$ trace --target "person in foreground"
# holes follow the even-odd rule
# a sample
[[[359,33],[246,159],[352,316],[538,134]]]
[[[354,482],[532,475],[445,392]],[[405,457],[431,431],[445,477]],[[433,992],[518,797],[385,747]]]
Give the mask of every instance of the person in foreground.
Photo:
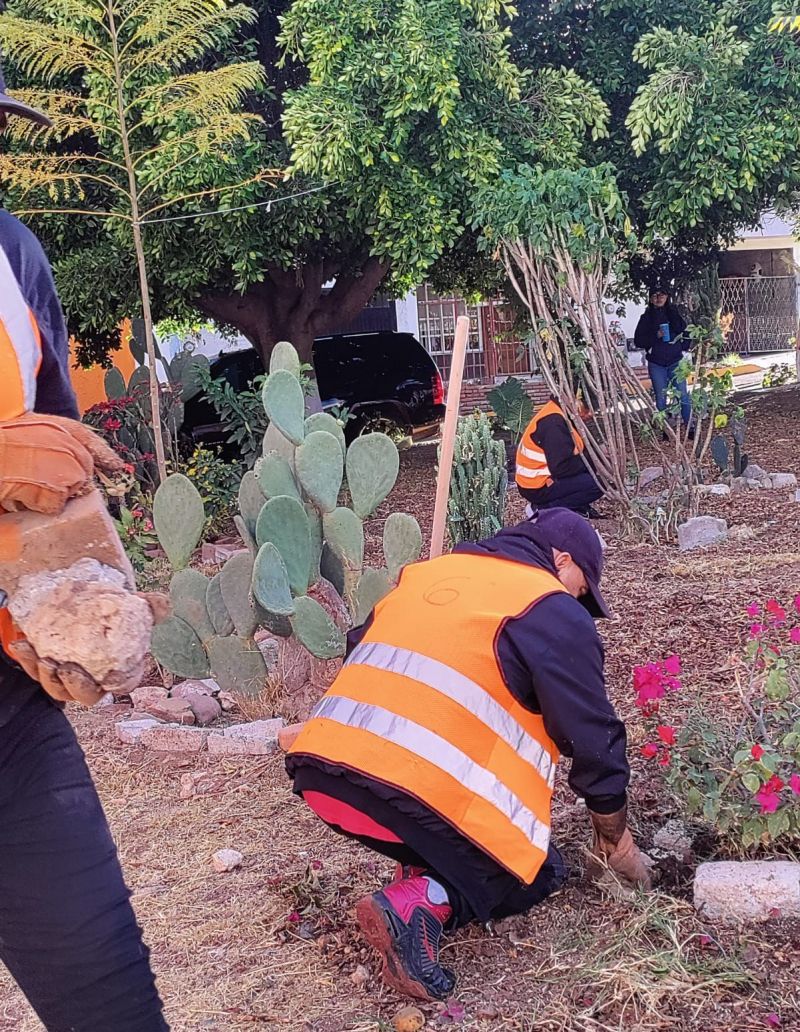
[[[685,321],[672,301],[668,288],[656,283],[650,293],[649,304],[640,318],[635,331],[634,342],[636,347],[644,350],[648,361],[648,368],[657,408],[661,412],[666,411],[668,406],[667,390],[671,387],[678,393],[682,421],[687,427],[691,425],[692,408],[686,381],[678,376],[678,368],[684,352],[691,350],[691,341],[688,335]]]
[[[571,427],[556,397],[552,396],[550,400],[536,412],[523,433],[517,449],[516,466],[516,481],[520,494],[529,504],[531,510],[557,507],[570,509],[587,517],[597,517],[592,504],[604,495],[588,466],[585,454],[585,443],[578,431]]]
[[[423,999],[444,999],[454,990],[455,976],[438,962],[442,933],[473,921],[484,922],[527,911],[562,886],[568,872],[550,836],[550,806],[559,754],[572,758],[569,787],[585,800],[594,831],[594,863],[632,885],[650,887],[647,862],[634,844],[626,820],[628,770],[625,729],[605,694],[602,648],[593,620],[610,615],[599,589],[603,561],[601,541],[592,526],[577,514],[556,507],[480,543],[459,545],[453,553],[406,567],[397,586],[378,604],[365,624],[350,634],[344,667],[291,747],[286,763],[295,790],[329,827],[398,862],[393,883],[358,902],[357,917],[365,937],[382,955],[384,980],[399,992]]]
[[[0,625],[5,653],[0,649],[0,957],[49,1032],[162,1032],[168,1028],[109,828],[79,744],[62,708],[65,701],[97,702],[103,690],[88,691],[75,670],[39,658],[28,642],[15,635],[7,610],[1,610]],[[121,460],[79,422],[76,401],[69,381],[67,335],[49,264],[35,236],[8,212],[0,210],[0,409],[0,513],[18,508],[58,515],[69,499],[87,491],[96,465],[111,473],[119,470]],[[0,72],[0,128],[10,114],[47,125],[47,118],[6,94]],[[1,537],[0,546],[5,561],[15,558],[14,542]]]

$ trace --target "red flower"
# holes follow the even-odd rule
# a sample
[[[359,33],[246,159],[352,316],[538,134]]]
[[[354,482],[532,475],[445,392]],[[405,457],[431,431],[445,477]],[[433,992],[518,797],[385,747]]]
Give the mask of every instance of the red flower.
[[[666,726],[662,725],[657,728],[657,733],[662,742],[669,746],[674,746],[676,743],[676,735],[675,728],[671,726]]]
[[[649,742],[642,746],[640,752],[647,759],[652,759],[658,754],[659,750],[658,744],[651,742]]]
[[[746,612],[748,616],[752,618],[756,618],[760,613],[760,607],[758,603],[752,601],[746,608]]]
[[[658,762],[660,767],[665,767],[669,766],[671,759],[671,754],[669,749],[665,749],[660,757]]]
[[[775,793],[767,790],[766,785],[755,794],[756,799],[760,805],[761,813],[772,813],[776,812],[780,804],[780,797]]]
[[[102,425],[102,428],[107,431],[115,431],[120,429],[122,425],[120,420],[114,417],[110,417],[104,421]]]
[[[129,463],[124,463],[123,468],[127,473],[132,474],[134,473],[135,469],[134,465]]]
[[[800,644],[800,626],[796,627],[793,627],[790,632],[790,639],[791,643],[796,644]]]
[[[771,622],[779,626],[786,622],[786,610],[779,604],[777,600],[773,598],[766,603],[766,611],[769,615]]]
[[[664,660],[662,665],[665,673],[674,676],[679,676],[681,673],[681,659],[676,655],[672,655]]]
[[[765,626],[759,623],[755,623],[750,626],[749,632],[751,639],[756,638],[763,634],[765,630]]]
[[[765,750],[760,744],[757,743],[752,746],[751,751],[751,755],[755,761],[759,761],[764,754]]]
[[[789,786],[793,794],[800,795],[800,774],[794,772],[791,776],[789,780]]]
[[[781,778],[774,774],[769,780],[764,787],[773,792],[780,792],[785,786],[785,784]]]

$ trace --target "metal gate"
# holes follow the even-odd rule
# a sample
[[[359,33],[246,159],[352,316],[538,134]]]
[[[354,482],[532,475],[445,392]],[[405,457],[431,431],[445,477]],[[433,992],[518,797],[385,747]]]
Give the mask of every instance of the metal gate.
[[[727,344],[732,352],[746,353],[784,351],[792,346],[787,342],[796,335],[798,326],[797,301],[797,284],[794,276],[772,277],[738,277],[721,279],[721,314],[733,314],[733,321]]]

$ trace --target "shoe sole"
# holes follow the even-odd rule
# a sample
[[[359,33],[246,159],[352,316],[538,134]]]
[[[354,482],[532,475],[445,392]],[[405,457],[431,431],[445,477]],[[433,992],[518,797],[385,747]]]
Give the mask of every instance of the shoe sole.
[[[357,921],[366,939],[381,955],[383,968],[382,973],[383,980],[392,988],[400,994],[427,1002],[435,1002],[437,998],[430,994],[421,983],[412,978],[405,970],[394,949],[394,940],[382,910],[370,896],[361,900],[356,907]]]

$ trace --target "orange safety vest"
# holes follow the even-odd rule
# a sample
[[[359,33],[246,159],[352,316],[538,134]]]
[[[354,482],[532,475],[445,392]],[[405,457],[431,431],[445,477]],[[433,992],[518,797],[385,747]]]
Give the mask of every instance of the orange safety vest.
[[[528,490],[536,490],[552,484],[553,478],[547,464],[545,453],[534,444],[532,437],[541,419],[555,414],[565,418],[563,411],[557,403],[550,400],[537,411],[524,432],[518,446],[516,460],[516,482],[518,487]],[[571,432],[575,446],[574,455],[580,455],[584,450],[584,441],[576,429],[572,428]]]
[[[0,246],[0,420],[8,420],[34,410],[36,395],[36,382],[42,358],[41,338],[35,318],[24,298],[5,251]]]
[[[450,554],[405,568],[399,586],[376,605],[373,621],[289,751],[345,767],[392,786],[416,798],[526,884],[532,883],[548,852],[552,788],[560,752],[545,730],[542,716],[526,709],[514,698],[504,682],[495,647],[502,627],[549,595],[565,590],[553,574],[524,564],[488,556]]]

